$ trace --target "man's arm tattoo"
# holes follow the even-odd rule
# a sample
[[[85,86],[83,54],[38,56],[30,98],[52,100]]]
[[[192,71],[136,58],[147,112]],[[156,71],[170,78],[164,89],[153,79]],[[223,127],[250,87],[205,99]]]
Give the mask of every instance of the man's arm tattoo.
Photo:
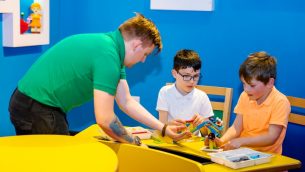
[[[127,131],[126,130],[122,124],[116,116],[115,118],[110,124],[110,128],[117,136],[122,138],[130,143],[133,143],[134,141],[132,137],[128,135]]]

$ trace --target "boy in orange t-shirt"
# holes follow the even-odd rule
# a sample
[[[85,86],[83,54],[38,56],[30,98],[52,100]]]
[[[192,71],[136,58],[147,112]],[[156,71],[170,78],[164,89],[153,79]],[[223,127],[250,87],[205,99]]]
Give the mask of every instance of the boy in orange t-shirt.
[[[282,144],[285,137],[289,114],[291,109],[290,104],[285,95],[284,95],[275,88],[274,84],[276,77],[276,59],[265,52],[258,52],[250,55],[243,63],[240,67],[239,74],[244,90],[242,93],[234,110],[237,115],[233,124],[227,131],[216,143],[225,150],[235,149],[243,146],[252,148],[259,151],[269,152],[278,154],[282,154]]]

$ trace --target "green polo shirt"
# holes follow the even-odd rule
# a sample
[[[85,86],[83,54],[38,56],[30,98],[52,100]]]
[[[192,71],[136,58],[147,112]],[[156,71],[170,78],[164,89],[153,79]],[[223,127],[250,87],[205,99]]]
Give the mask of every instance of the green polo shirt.
[[[19,81],[18,86],[19,91],[40,102],[47,105],[60,108],[65,112],[92,99],[93,95],[93,89],[97,89],[108,93],[115,96],[118,83],[120,79],[126,79],[125,67],[124,66],[125,48],[123,38],[119,30],[116,31],[103,34],[81,34],[68,37],[64,39],[51,48],[40,57],[32,66],[23,78]]]

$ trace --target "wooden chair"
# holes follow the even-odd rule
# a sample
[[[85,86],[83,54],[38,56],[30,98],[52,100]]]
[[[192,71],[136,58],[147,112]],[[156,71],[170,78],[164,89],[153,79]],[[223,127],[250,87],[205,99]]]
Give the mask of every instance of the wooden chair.
[[[204,171],[203,167],[200,163],[180,156],[149,148],[146,148],[129,144],[121,144],[121,145],[117,153],[119,164],[118,172],[142,172],[144,171],[147,172],[170,171],[181,172],[189,171],[196,172]]]
[[[196,88],[203,91],[209,96],[213,110],[215,115],[223,120],[223,133],[227,130],[229,126],[231,109],[232,100],[233,88],[224,87],[212,86],[197,85]],[[215,100],[214,101],[213,96],[221,96],[222,98]]]
[[[305,145],[305,142],[303,138],[305,137],[304,129],[305,123],[305,115],[304,117],[305,111],[305,99],[296,97],[288,96],[287,96],[292,108],[289,117],[288,121],[289,121],[286,133],[285,139],[283,143],[283,155],[287,156],[292,157],[301,161],[304,162],[304,152],[301,145]],[[298,171],[304,171],[305,169],[302,165],[301,169],[295,170]]]
[[[209,96],[211,103],[215,116],[221,118],[223,121],[223,129],[222,133],[223,133],[228,129],[230,120],[230,116],[232,100],[233,88],[223,87],[213,86],[197,85],[196,88],[203,91]],[[213,96],[221,96],[221,98],[217,97],[219,98],[216,100],[213,99]],[[165,85],[169,85],[173,83],[168,83]]]
[[[292,123],[298,124],[301,125],[305,125],[305,116],[293,111],[293,112],[290,113],[289,118],[289,122]],[[288,96],[287,97],[292,107],[301,108],[305,109],[305,99],[296,97]]]

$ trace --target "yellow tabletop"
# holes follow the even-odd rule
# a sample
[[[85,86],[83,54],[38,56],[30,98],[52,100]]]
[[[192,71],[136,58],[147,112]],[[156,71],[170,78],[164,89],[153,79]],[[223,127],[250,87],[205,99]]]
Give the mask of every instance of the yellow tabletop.
[[[0,171],[42,172],[71,171],[117,171],[118,160],[114,151],[104,144],[88,139],[79,138],[71,136],[53,135],[26,135],[24,136],[20,136],[0,137]]]
[[[236,170],[230,168],[225,166],[214,163],[204,165],[204,171],[208,172],[217,171],[255,171],[282,171],[291,169],[300,168],[301,162],[298,160],[281,155],[273,155],[271,162],[254,166],[243,168]],[[148,140],[142,140],[142,142],[152,147],[158,147],[162,149],[174,151],[179,152],[208,159],[210,159],[209,152],[202,151],[201,149],[204,145],[203,141],[197,140],[192,142],[186,141],[179,142],[179,144],[160,143],[150,139]],[[100,136],[102,132],[98,125],[94,124],[76,135],[77,137],[84,138],[94,138],[94,136]],[[103,142],[115,150],[119,148],[118,143],[108,142]]]
[[[204,146],[204,142],[199,140],[187,139],[180,141],[176,144],[168,143],[161,143],[151,139],[147,140],[142,140],[142,142],[151,147],[160,148],[164,150],[169,150],[175,152],[179,152],[196,156],[207,159],[210,159],[210,157],[208,154],[209,152],[202,151],[201,148],[205,147]]]

